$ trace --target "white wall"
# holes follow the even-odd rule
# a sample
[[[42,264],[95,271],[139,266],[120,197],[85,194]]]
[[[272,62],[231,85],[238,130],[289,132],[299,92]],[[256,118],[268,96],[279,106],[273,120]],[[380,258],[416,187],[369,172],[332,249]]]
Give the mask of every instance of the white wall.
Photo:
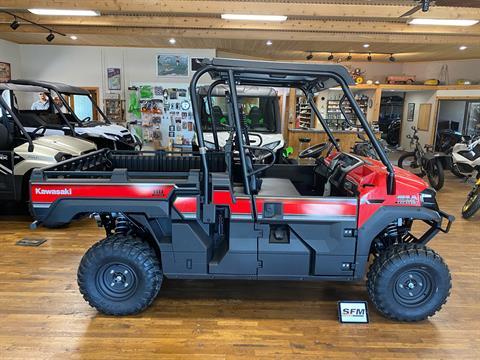
[[[76,86],[91,87],[98,87],[101,99],[106,92],[116,93],[113,91],[109,91],[107,83],[107,68],[114,67],[121,69],[122,85],[122,90],[116,92],[121,94],[122,99],[126,98],[126,90],[132,82],[153,82],[186,83],[190,82],[191,74],[187,77],[157,77],[156,72],[156,55],[173,53],[178,54],[187,54],[191,57],[215,57],[215,49],[194,49],[130,48],[97,47],[79,46],[31,45],[20,45],[20,54],[24,71],[22,77],[30,79],[37,79],[62,82]]]
[[[22,65],[21,61],[19,45],[14,43],[3,40],[0,39],[0,62],[5,62],[10,64],[11,68],[12,78],[19,78],[22,73]]]
[[[435,91],[424,91],[422,92],[414,92],[406,93],[404,104],[404,110],[402,119],[402,123],[400,145],[403,150],[413,150],[410,146],[410,139],[407,138],[407,135],[412,135],[414,131],[410,128],[413,126],[417,127],[420,104],[427,103],[432,104],[432,110],[430,122],[429,131],[418,131],[421,145],[430,144],[431,132],[435,118],[434,115]],[[414,121],[407,121],[408,105],[410,103],[415,103]]]

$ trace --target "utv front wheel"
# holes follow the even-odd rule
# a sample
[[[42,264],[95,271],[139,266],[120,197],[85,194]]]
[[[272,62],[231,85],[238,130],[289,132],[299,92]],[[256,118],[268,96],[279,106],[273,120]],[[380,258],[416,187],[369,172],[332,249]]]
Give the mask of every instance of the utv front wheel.
[[[379,312],[388,318],[401,321],[419,321],[435,314],[446,301],[451,289],[451,276],[448,268],[441,257],[432,250],[424,246],[412,244],[404,244],[391,247],[375,259],[368,273],[367,280],[367,289],[371,300]]]
[[[80,291],[88,303],[100,312],[110,315],[127,315],[141,312],[151,304],[159,292],[163,277],[157,255],[150,245],[139,238],[131,236],[112,235],[93,245],[86,253],[81,260],[78,271],[78,283]]]

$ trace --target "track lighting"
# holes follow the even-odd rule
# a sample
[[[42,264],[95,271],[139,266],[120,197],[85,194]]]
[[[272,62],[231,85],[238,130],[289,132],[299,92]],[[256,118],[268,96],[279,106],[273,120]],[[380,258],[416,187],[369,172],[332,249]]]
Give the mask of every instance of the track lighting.
[[[55,36],[51,31],[48,36],[47,34],[46,40],[49,42],[53,41],[55,37]]]
[[[346,61],[351,61],[352,59],[351,53],[350,52],[346,59]]]
[[[310,51],[309,55],[306,56],[306,60],[311,60],[313,57],[313,53],[311,52]]]
[[[367,58],[367,59],[370,63],[372,61],[372,57],[370,52]]]
[[[395,62],[396,60],[394,56],[393,55],[392,53],[389,59],[391,62]]]
[[[334,59],[334,57],[333,53],[330,53],[330,57],[329,55],[328,59],[330,61]]]
[[[16,30],[20,25],[19,21],[18,23],[16,16],[10,25],[10,27],[14,30]]]

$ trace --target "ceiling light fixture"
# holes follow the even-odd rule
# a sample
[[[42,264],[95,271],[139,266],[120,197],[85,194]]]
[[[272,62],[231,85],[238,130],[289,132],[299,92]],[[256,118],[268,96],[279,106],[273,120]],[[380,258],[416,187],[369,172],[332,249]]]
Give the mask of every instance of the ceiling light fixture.
[[[408,21],[408,24],[413,25],[425,25],[448,26],[471,26],[476,24],[479,23],[479,20],[456,19],[436,19],[420,18],[416,18]]]
[[[55,37],[55,36],[51,31],[48,36],[47,34],[46,40],[49,42],[53,41]]]
[[[28,9],[28,11],[32,13],[37,15],[56,16],[98,16],[101,14],[97,11],[89,10],[85,10],[63,9],[39,9],[33,8],[35,9]]]
[[[306,60],[311,60],[313,57],[313,53],[311,52],[310,51],[309,55],[306,56]]]
[[[73,35],[71,35],[70,38],[72,40],[76,40],[79,38],[77,36]]]
[[[370,44],[364,44],[363,47],[365,48],[369,48],[370,46]]]
[[[459,50],[463,51],[464,50],[468,49],[468,47],[463,45],[459,47]]]
[[[396,60],[394,56],[393,55],[395,54],[391,54],[389,59],[391,62],[395,62]]]
[[[367,58],[367,59],[370,63],[372,60],[372,56],[370,51]]]
[[[266,43],[267,46],[270,46],[274,43],[270,40],[267,40]]]
[[[172,38],[171,38],[167,41],[169,41],[169,43],[173,45],[176,44],[176,39]]]
[[[330,61],[334,59],[334,57],[333,53],[330,53],[330,57],[329,55],[328,59]]]
[[[221,18],[225,20],[236,20],[257,21],[268,21],[281,22],[287,20],[287,16],[279,15],[262,15],[240,14],[221,14]]]
[[[346,61],[351,61],[352,59],[351,53],[350,52],[346,59]]]
[[[18,23],[16,16],[10,25],[10,27],[14,30],[16,30],[20,25],[19,21]]]

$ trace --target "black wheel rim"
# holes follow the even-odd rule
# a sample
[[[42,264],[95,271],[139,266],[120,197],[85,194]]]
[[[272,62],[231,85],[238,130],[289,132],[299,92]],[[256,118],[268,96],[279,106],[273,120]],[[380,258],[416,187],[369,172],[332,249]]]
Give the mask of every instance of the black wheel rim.
[[[393,291],[395,299],[403,306],[412,307],[418,306],[423,304],[429,300],[433,294],[434,285],[434,281],[429,273],[420,269],[413,270],[408,270],[401,273],[395,282]]]
[[[110,300],[117,301],[124,301],[131,297],[135,293],[138,282],[136,272],[129,266],[122,263],[110,263],[104,265],[97,271],[96,278],[96,286],[98,291],[105,297]]]

